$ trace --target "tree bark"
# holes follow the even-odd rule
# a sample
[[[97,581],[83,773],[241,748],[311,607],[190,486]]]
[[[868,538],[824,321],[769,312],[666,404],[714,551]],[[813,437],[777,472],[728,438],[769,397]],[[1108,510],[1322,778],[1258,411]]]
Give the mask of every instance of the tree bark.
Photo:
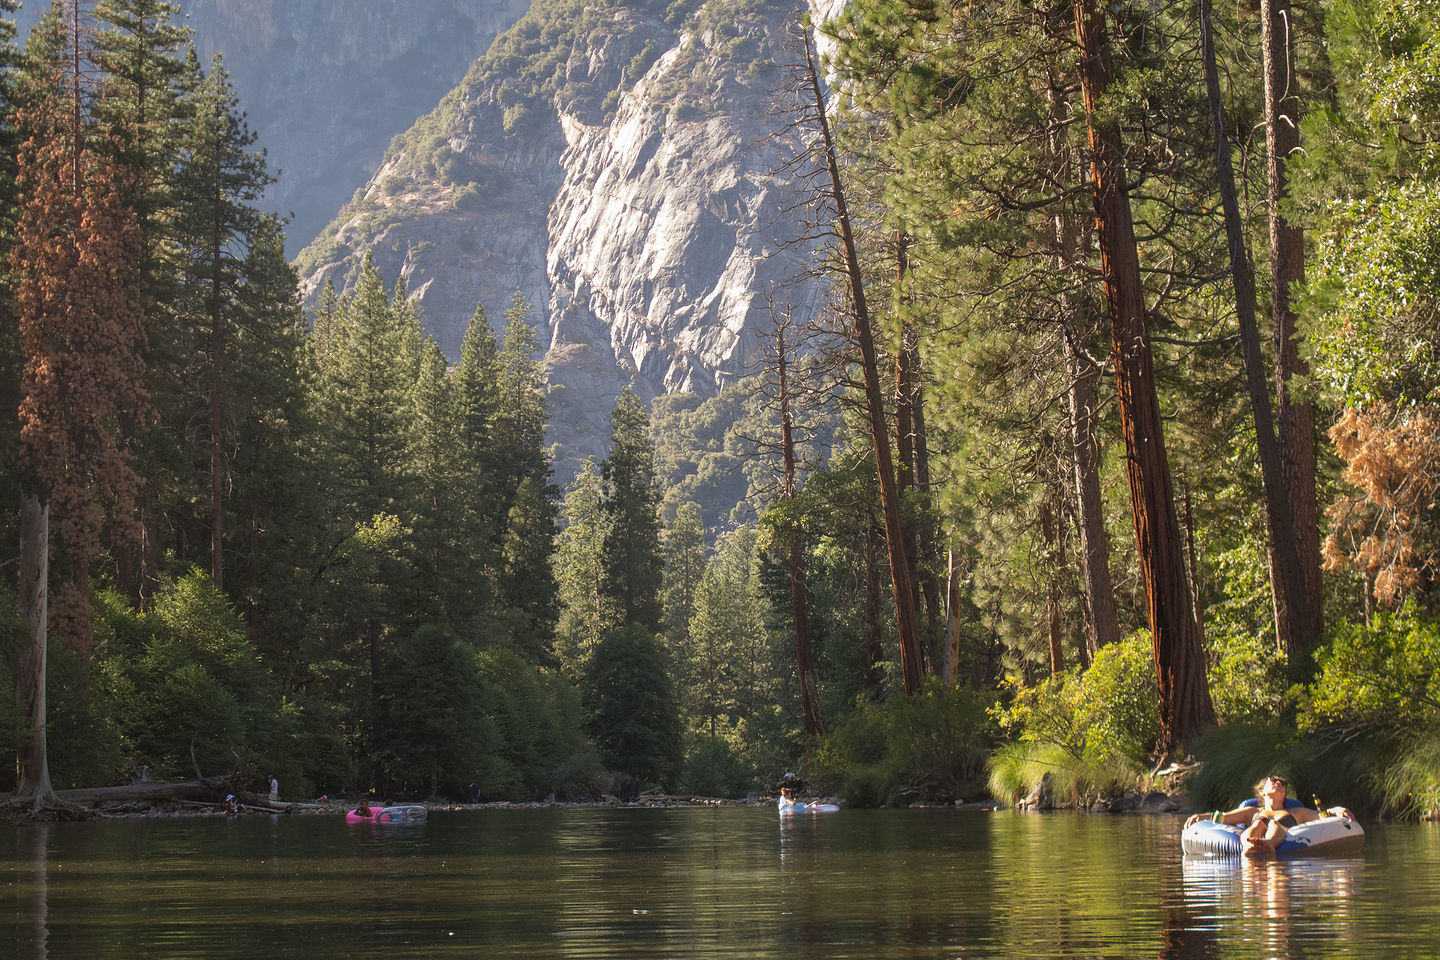
[[[805,574],[804,551],[802,533],[797,524],[790,532],[789,560],[792,618],[795,634],[795,651],[803,731],[807,739],[818,738],[824,730],[818,690],[818,679],[812,656]],[[795,496],[798,484],[788,379],[788,356],[784,336],[785,328],[782,324],[776,331],[777,371],[782,441],[782,458],[784,474],[784,495],[787,500]]]
[[[1303,230],[1285,218],[1281,208],[1288,191],[1287,165],[1289,156],[1300,148],[1300,102],[1294,79],[1293,19],[1289,0],[1260,0],[1267,145],[1267,199],[1271,240],[1272,310],[1275,346],[1278,440],[1283,481],[1291,506],[1291,525],[1278,533],[1286,539],[1293,537],[1303,592],[1294,594],[1298,615],[1281,609],[1282,598],[1276,594],[1276,620],[1299,624],[1283,638],[1292,682],[1308,677],[1312,651],[1323,631],[1323,599],[1319,527],[1316,499],[1316,456],[1312,405],[1291,395],[1291,380],[1308,374],[1308,366],[1299,356],[1295,314],[1290,291],[1304,282]],[[1272,561],[1287,562],[1288,550],[1275,557],[1276,538],[1272,537]]]
[[[1091,657],[1120,638],[1112,577],[1109,567],[1109,551],[1099,470],[1099,450],[1095,435],[1097,419],[1095,387],[1100,378],[1100,370],[1081,352],[1073,341],[1075,330],[1066,339],[1066,360],[1069,373],[1068,401],[1070,410],[1071,458],[1073,463],[1078,519],[1079,552],[1087,610],[1087,643]]]
[[[1275,607],[1277,640],[1282,650],[1309,650],[1312,641],[1303,617],[1305,590],[1297,541],[1293,535],[1295,520],[1282,469],[1281,456],[1264,372],[1256,314],[1256,294],[1252,267],[1246,249],[1228,141],[1226,137],[1215,50],[1210,0],[1199,0],[1202,57],[1213,138],[1214,155],[1231,263],[1237,320],[1243,352],[1246,379],[1255,425],[1268,531],[1272,590]]]
[[[883,649],[881,623],[881,595],[878,550],[876,543],[876,531],[874,523],[867,523],[865,533],[865,607],[867,647],[866,656],[866,694],[873,700],[878,699],[882,692],[882,675]]]
[[[18,694],[26,722],[26,733],[17,756],[17,796],[31,798],[33,810],[38,810],[56,800],[50,778],[46,735],[47,713],[47,651],[49,510],[35,495],[25,494],[22,498],[20,521],[19,613],[28,636],[17,663]]]
[[[813,99],[830,186],[829,194],[835,210],[836,223],[849,289],[854,335],[859,351],[870,433],[872,438],[894,596],[903,688],[906,694],[917,694],[922,686],[922,667],[910,566],[905,547],[898,493],[878,372],[878,361],[859,261],[815,57],[807,32],[803,36],[807,72],[806,79]]]
[[[1098,419],[1094,387],[1101,373],[1084,348],[1091,338],[1091,323],[1083,301],[1069,282],[1060,290],[1059,307],[1068,384],[1067,395],[1070,417],[1070,457],[1073,467],[1080,569],[1085,603],[1087,660],[1092,658],[1100,649],[1117,641],[1119,635],[1099,472],[1099,452],[1095,436]],[[1071,107],[1069,97],[1056,80],[1046,92],[1051,111],[1048,132],[1052,179],[1056,185],[1074,182],[1069,136]],[[1081,230],[1078,218],[1066,203],[1057,210],[1052,221],[1056,249],[1055,264],[1057,272],[1066,277],[1078,274],[1077,255]]]
[[[1099,117],[1099,104],[1113,78],[1109,39],[1101,0],[1076,0],[1074,6],[1083,98],[1090,142],[1091,176],[1102,274],[1104,278],[1134,524],[1159,690],[1163,751],[1185,747],[1214,718],[1201,642],[1194,619],[1155,382],[1133,223],[1126,186],[1121,133],[1117,123]]]

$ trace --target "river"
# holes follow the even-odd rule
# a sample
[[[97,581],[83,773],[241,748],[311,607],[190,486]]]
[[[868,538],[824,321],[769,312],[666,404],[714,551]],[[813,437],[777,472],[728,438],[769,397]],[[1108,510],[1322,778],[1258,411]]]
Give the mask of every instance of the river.
[[[14,922],[0,911],[0,946],[13,941],[19,960],[218,958],[269,960],[348,958],[745,958],[749,960],[936,958],[1429,958],[1440,956],[1440,825],[1372,824],[1363,854],[1352,859],[1256,863],[1185,859],[1178,848],[1180,817],[922,810],[853,811],[781,818],[770,808],[725,806],[675,809],[581,808],[493,809],[435,813],[426,824],[388,828],[347,826],[339,817],[288,815],[23,826],[0,835]]]

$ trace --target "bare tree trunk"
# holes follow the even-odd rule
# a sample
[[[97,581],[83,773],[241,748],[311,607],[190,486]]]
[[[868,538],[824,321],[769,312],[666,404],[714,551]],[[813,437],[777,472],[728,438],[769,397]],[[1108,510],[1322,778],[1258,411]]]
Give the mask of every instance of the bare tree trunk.
[[[882,689],[882,676],[880,666],[883,661],[883,645],[882,640],[879,560],[876,539],[877,533],[873,523],[867,523],[865,534],[865,612],[867,633],[866,674],[866,689],[870,699],[878,699]]]
[[[1104,277],[1134,523],[1158,682],[1162,731],[1160,747],[1165,750],[1181,749],[1214,718],[1201,642],[1194,619],[1156,389],[1134,231],[1126,185],[1121,133],[1116,122],[1100,117],[1100,103],[1113,77],[1104,7],[1099,0],[1075,0],[1075,15],[1082,89],[1090,143],[1091,172],[1102,273]]]
[[[942,676],[947,687],[954,687],[958,681],[960,622],[958,607],[960,602],[960,585],[955,563],[955,554],[953,548],[948,551],[946,617],[942,663]]]
[[[789,559],[792,617],[795,634],[795,649],[803,732],[807,739],[817,738],[823,733],[824,727],[818,691],[818,676],[813,662],[806,590],[804,554],[802,535],[798,525],[790,531]],[[784,336],[786,327],[782,324],[776,329],[776,347],[784,477],[784,495],[787,500],[795,496],[798,484],[788,380],[788,356]]]
[[[1086,611],[1086,659],[1092,658],[1100,649],[1118,640],[1118,626],[1099,472],[1099,451],[1095,437],[1097,419],[1095,385],[1101,375],[1098,367],[1090,358],[1084,347],[1092,337],[1085,304],[1072,285],[1065,284],[1059,298],[1068,384],[1067,395],[1070,417],[1071,461],[1073,465],[1080,563]],[[1056,184],[1074,182],[1069,136],[1071,111],[1069,97],[1056,80],[1047,91],[1050,113],[1048,136],[1051,160],[1051,176]],[[1067,203],[1054,214],[1053,229],[1057,252],[1055,268],[1063,277],[1076,273],[1081,226]]]
[[[1231,262],[1237,319],[1245,364],[1246,382],[1256,429],[1269,539],[1272,592],[1275,604],[1277,639],[1283,651],[1308,650],[1312,643],[1303,617],[1305,589],[1298,546],[1292,532],[1296,528],[1291,499],[1287,492],[1263,366],[1256,313],[1256,295],[1252,268],[1246,248],[1224,119],[1216,61],[1210,0],[1200,0],[1199,9],[1202,54],[1217,174]]]
[[[938,580],[939,554],[935,528],[928,507],[932,504],[925,408],[925,399],[918,346],[918,337],[912,336],[906,346],[913,357],[911,365],[915,373],[911,397],[911,418],[914,435],[913,449],[915,481],[927,507],[918,529],[917,549],[920,560],[918,575],[927,618],[927,635],[932,643],[939,643],[940,622],[943,611]],[[938,653],[931,656],[932,663],[940,659]]]
[[[833,204],[849,288],[855,340],[859,349],[869,427],[874,451],[892,579],[903,686],[906,695],[918,693],[922,686],[922,666],[909,561],[906,552],[899,501],[878,371],[878,361],[859,261],[815,57],[808,33],[803,33],[808,85],[813,98],[830,184],[830,198]]]
[[[224,589],[223,533],[223,492],[224,466],[222,454],[223,414],[223,366],[225,350],[225,330],[221,307],[221,258],[223,237],[217,221],[211,240],[212,271],[210,297],[210,379],[209,440],[211,576],[217,589]]]
[[[1045,608],[1046,612],[1046,630],[1050,672],[1053,677],[1065,670],[1065,662],[1062,629],[1062,615],[1059,579],[1059,567],[1063,565],[1063,551],[1060,524],[1051,498],[1047,497],[1041,508],[1042,535],[1045,541],[1047,559]]]
[[[1095,436],[1097,418],[1095,388],[1101,372],[1066,336],[1066,356],[1070,382],[1068,396],[1070,411],[1071,446],[1078,518],[1079,551],[1087,610],[1087,643],[1091,658],[1104,647],[1118,641],[1119,631],[1112,576],[1109,568],[1109,550],[1103,510],[1103,498],[1099,472],[1099,451]]]
[[[1282,610],[1277,593],[1276,621],[1298,624],[1283,640],[1293,681],[1308,677],[1312,651],[1323,631],[1323,602],[1319,527],[1316,500],[1316,456],[1312,405],[1291,395],[1291,380],[1308,374],[1308,366],[1299,355],[1296,316],[1291,303],[1291,290],[1304,282],[1303,230],[1283,217],[1282,204],[1288,192],[1287,160],[1300,146],[1300,102],[1294,76],[1293,20],[1289,0],[1260,0],[1267,142],[1267,202],[1270,222],[1273,326],[1275,343],[1278,437],[1283,481],[1291,507],[1291,525],[1278,533],[1286,540],[1293,536],[1303,593],[1289,593],[1299,613]],[[1277,557],[1280,563],[1288,562],[1288,550]],[[1272,535],[1272,554],[1277,543]]]
[[[17,672],[18,692],[27,725],[25,738],[17,755],[17,795],[32,797],[32,809],[37,811],[57,801],[49,775],[46,734],[47,712],[48,525],[48,507],[31,494],[22,498],[20,524],[19,613],[29,639],[20,653]]]

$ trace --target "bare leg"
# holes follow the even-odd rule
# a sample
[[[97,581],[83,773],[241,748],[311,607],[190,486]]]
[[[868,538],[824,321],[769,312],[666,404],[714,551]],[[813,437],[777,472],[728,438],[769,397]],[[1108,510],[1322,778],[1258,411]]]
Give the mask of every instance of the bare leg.
[[[1271,849],[1266,845],[1267,825],[1265,821],[1255,820],[1241,833],[1242,853],[1247,857],[1264,857],[1270,855]]]

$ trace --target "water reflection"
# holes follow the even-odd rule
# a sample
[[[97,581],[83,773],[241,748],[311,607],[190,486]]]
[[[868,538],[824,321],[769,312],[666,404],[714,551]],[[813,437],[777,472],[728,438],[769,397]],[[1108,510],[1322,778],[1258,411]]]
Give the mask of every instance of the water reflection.
[[[473,958],[703,958],[707,960],[949,960],[953,958],[1251,960],[1258,956],[1429,960],[1440,937],[1440,831],[1415,824],[1372,832],[1363,859],[1270,862],[1181,858],[1177,845],[1178,819],[933,811],[852,811],[781,819],[772,808],[675,810],[526,810],[437,815],[424,827],[394,831],[358,830],[318,817],[51,825],[0,833],[0,860],[11,864],[15,925],[0,912],[0,943],[14,942],[19,957],[53,960],[205,957],[210,960]]]
[[[16,956],[48,960],[48,842],[50,825],[45,822],[31,826],[17,828],[15,867],[17,878],[17,951]]]
[[[1258,945],[1262,960],[1285,960],[1303,951],[1304,944],[1353,938],[1357,932],[1353,929],[1354,903],[1362,891],[1365,866],[1364,858],[1271,860],[1236,857],[1186,858],[1183,863],[1184,894],[1193,932],[1224,931],[1241,933],[1247,943]],[[1177,956],[1215,956],[1215,952],[1172,955]]]

